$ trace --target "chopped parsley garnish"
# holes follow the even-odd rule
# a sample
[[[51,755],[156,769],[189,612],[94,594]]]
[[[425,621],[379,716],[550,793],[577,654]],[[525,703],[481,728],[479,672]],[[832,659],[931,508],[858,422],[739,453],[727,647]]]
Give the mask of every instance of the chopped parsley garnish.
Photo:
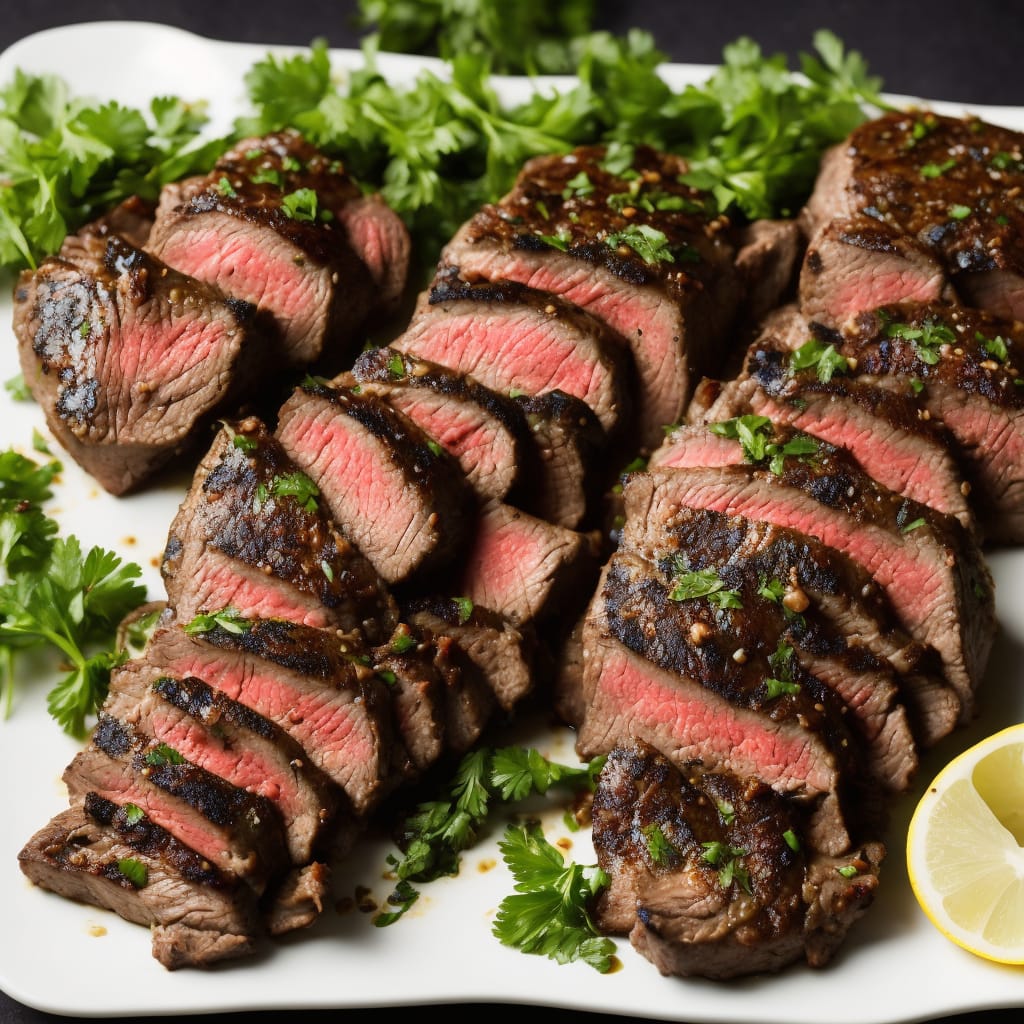
[[[613,141],[607,145],[603,159],[599,163],[601,169],[616,177],[622,178],[627,172],[632,171],[636,156],[635,147],[627,142]]]
[[[270,491],[275,495],[281,497],[293,497],[306,512],[315,513],[318,509],[318,504],[316,500],[320,494],[319,488],[307,474],[297,470],[292,472],[273,477],[270,486]]]
[[[785,459],[790,456],[806,462],[819,452],[819,442],[808,435],[798,434],[781,444],[770,439],[774,436],[774,428],[769,417],[750,414],[709,425],[709,430],[717,435],[738,440],[743,450],[745,459],[755,465],[767,461],[771,472],[779,476],[783,472]]]
[[[145,758],[146,764],[156,767],[164,767],[170,765],[180,765],[186,763],[186,759],[176,750],[165,743],[161,743],[146,753]]]
[[[121,875],[137,889],[144,888],[148,882],[148,870],[145,864],[136,858],[127,857],[118,859],[117,868]]]
[[[1006,341],[1003,337],[998,335],[992,338],[988,338],[980,332],[976,332],[975,339],[980,342],[985,352],[992,358],[1000,362],[1005,362],[1008,356],[1008,349]]]
[[[739,863],[739,859],[749,853],[746,849],[729,845],[720,841],[702,842],[703,859],[714,867],[719,868],[718,875],[719,883],[723,889],[729,889],[734,881],[748,893],[752,893],[749,872]]]
[[[142,809],[135,804],[129,802],[124,805],[123,809],[125,813],[125,821],[128,826],[133,826],[143,819],[144,813]]]
[[[948,209],[949,216],[955,220],[963,220],[970,216],[973,211],[971,207],[960,204],[954,204]]]
[[[792,830],[786,830],[782,835],[784,840],[789,848],[795,852],[800,850],[800,840]]]
[[[222,195],[228,198],[237,198],[237,192],[226,177],[222,176],[217,183],[216,187],[218,192]]]
[[[938,178],[954,167],[956,163],[955,159],[950,159],[940,164],[932,163],[927,163],[920,168],[920,174],[922,178],[929,179]]]
[[[716,800],[716,807],[723,822],[727,825],[731,825],[735,819],[735,808],[731,802],[723,800]]]
[[[246,434],[236,433],[232,438],[233,447],[247,454],[256,450],[259,446],[258,441],[254,438]]]
[[[405,361],[399,353],[395,353],[388,359],[388,371],[391,376],[398,378],[405,376]]]
[[[400,629],[395,632],[390,641],[389,646],[392,652],[398,654],[402,654],[407,652],[416,646],[416,640],[411,633]]]
[[[194,635],[208,632],[215,628],[219,628],[234,635],[240,635],[249,631],[252,626],[251,621],[241,615],[234,608],[226,608],[216,612],[198,614],[183,627],[185,632],[190,635]]]
[[[940,358],[939,348],[944,344],[952,344],[957,339],[953,330],[944,324],[932,321],[926,321],[916,328],[904,323],[889,323],[886,328],[886,336],[893,338],[898,338],[912,342],[917,358],[929,365],[936,365]]]
[[[725,583],[718,575],[714,569],[688,570],[684,564],[677,562],[672,582],[672,589],[668,596],[670,600],[678,602],[700,598],[706,598],[722,609],[743,608],[740,591],[727,589]]]
[[[839,874],[845,878],[849,879],[857,876],[859,873],[858,868],[851,864],[838,867],[836,869]]]
[[[569,244],[572,239],[571,233],[566,230],[561,230],[555,234],[546,234],[537,232],[536,237],[549,246],[557,249],[561,251],[568,251]]]
[[[784,583],[779,578],[762,578],[759,582],[758,595],[775,603],[781,603],[786,591]]]
[[[563,199],[584,197],[593,193],[595,188],[588,174],[584,171],[581,171],[567,182],[566,186],[562,192]]]
[[[661,826],[655,822],[642,827],[641,831],[649,854],[654,863],[663,866],[669,865],[678,858],[678,851],[665,834]]]
[[[252,174],[250,179],[253,183],[260,184],[270,184],[278,188],[284,187],[284,178],[281,172],[273,168],[261,168]]]
[[[792,646],[780,639],[775,651],[768,658],[769,664],[774,675],[765,679],[765,685],[767,693],[769,699],[775,699],[784,694],[797,694],[802,687],[794,680],[795,667],[794,650]]]
[[[907,523],[901,527],[901,533],[908,533],[926,525],[926,521],[922,516]]]
[[[474,603],[469,597],[454,597],[452,600],[456,607],[458,616],[459,624],[464,624],[470,620],[474,610]]]
[[[19,373],[4,382],[4,388],[14,401],[32,401],[32,394],[25,381],[24,375]]]
[[[281,200],[281,208],[285,215],[294,220],[308,222],[316,222],[320,214],[318,207],[318,197],[315,190],[308,188],[301,188],[283,196]]]
[[[833,344],[826,344],[819,340],[812,338],[795,350],[790,357],[790,370],[794,373],[814,366],[818,379],[823,383],[828,383],[836,373],[843,374],[848,372],[849,365],[845,357],[838,352]]]
[[[652,264],[663,262],[675,263],[675,256],[665,234],[661,231],[645,224],[631,224],[620,231],[611,233],[604,239],[609,248],[618,249],[625,246],[631,249],[647,263]]]

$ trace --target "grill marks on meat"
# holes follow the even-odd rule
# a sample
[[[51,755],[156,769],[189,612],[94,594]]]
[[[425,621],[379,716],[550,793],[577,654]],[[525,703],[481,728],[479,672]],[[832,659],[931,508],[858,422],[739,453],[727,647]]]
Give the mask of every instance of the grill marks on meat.
[[[631,377],[627,351],[603,323],[572,304],[550,293],[509,281],[465,283],[451,270],[440,271],[428,295],[420,299],[408,329],[392,343],[401,351],[442,363],[502,394],[521,392],[534,395],[557,389],[585,401],[595,412],[608,434],[613,437],[626,426],[631,409]]]
[[[673,489],[677,503],[757,519],[813,535],[857,561],[883,586],[906,628],[918,639],[936,649],[942,656],[945,674],[961,700],[963,721],[973,715],[974,693],[986,663],[993,636],[994,600],[992,580],[975,540],[958,521],[893,494],[865,474],[846,451],[816,440],[812,456],[786,456],[776,471],[748,463],[738,442],[714,435],[704,427],[685,427],[676,432],[650,461],[661,482]],[[788,428],[775,428],[775,443],[782,446],[797,436]]]
[[[154,957],[169,970],[191,965],[200,967],[253,953],[260,933],[256,894],[247,884],[227,875],[145,815],[139,816],[90,792],[83,801],[56,816],[30,839],[19,853],[19,867],[35,884],[68,898],[109,909],[125,919],[151,928]],[[145,884],[139,886],[124,872],[132,869],[132,861],[145,869]]]
[[[390,792],[406,771],[406,755],[395,732],[388,684],[346,650],[344,641],[325,631],[278,620],[257,620],[237,634],[218,626],[191,633],[176,625],[157,630],[146,649],[147,660],[162,671],[181,677],[196,676],[277,725],[305,750],[310,762],[344,791],[357,814],[363,814]]]
[[[354,388],[310,381],[297,389],[281,408],[276,436],[294,463],[315,482],[335,521],[342,524],[354,542],[388,584],[401,584],[450,563],[461,549],[476,510],[476,500],[456,460],[428,437],[413,421],[373,395],[366,395]]]
[[[911,396],[922,416],[941,422],[954,440],[954,449],[970,486],[969,498],[985,538],[992,543],[1018,543],[1024,536],[1024,431],[1022,427],[1024,388],[1019,384],[1024,338],[1020,324],[995,318],[982,311],[958,306],[903,305],[866,312],[838,332],[825,331],[820,325],[810,325],[815,336],[826,337],[856,364],[857,379]]]
[[[386,585],[374,569],[327,515],[318,491],[259,420],[250,418],[223,426],[195,473],[191,487],[171,526],[161,568],[169,603],[181,621],[230,607],[244,618],[283,618],[309,626],[330,627],[361,635],[368,643],[380,643],[397,622],[397,609]]]
[[[637,379],[636,427],[639,443],[653,447],[660,439],[662,425],[678,421],[695,382],[718,362],[717,346],[731,322],[740,288],[733,268],[734,250],[725,233],[726,224],[708,213],[708,195],[677,182],[686,165],[678,158],[637,146],[631,166],[609,171],[605,147],[582,147],[566,155],[535,158],[524,166],[512,190],[499,203],[483,207],[446,245],[440,262],[469,283],[511,281],[567,300],[608,325],[631,351]]]
[[[805,848],[803,817],[791,802],[781,799],[758,778],[742,778],[692,765],[679,769],[644,743],[633,743],[612,749],[599,777],[593,805],[593,837],[599,865],[612,880],[600,899],[596,917],[602,930],[629,935],[631,944],[666,976],[698,976],[722,980],[755,973],[772,973],[802,959],[815,968],[828,964],[849,930],[872,902],[884,849],[879,843],[866,844],[854,854],[834,859]]]
[[[1020,133],[988,124],[977,118],[942,116],[929,112],[892,112],[860,125],[845,142],[827,154],[815,189],[803,215],[813,235],[804,272],[813,274],[818,233],[832,232],[846,220],[888,238],[888,247],[915,247],[941,277],[940,289],[922,294],[912,273],[896,287],[862,294],[861,301],[822,311],[815,302],[812,317],[838,326],[848,315],[894,302],[949,297],[953,289],[962,300],[1009,319],[1024,317],[1024,289],[1020,286],[1024,265],[1023,218],[1012,197],[1024,181]],[[855,261],[835,251],[836,271]],[[885,247],[878,244],[873,251],[882,254]]]
[[[250,304],[226,299],[216,290],[175,271],[117,235],[88,228],[65,244],[61,255],[44,260],[37,270],[23,272],[15,289],[14,325],[24,377],[60,444],[108,491],[118,496],[136,489],[156,471],[191,449],[213,417],[241,402],[264,368],[268,345]]]
[[[975,529],[974,514],[966,499],[970,489],[956,456],[954,439],[937,418],[921,418],[922,409],[909,385],[905,392],[887,389],[851,375],[849,365],[799,368],[799,355],[785,348],[771,331],[761,336],[749,349],[742,376],[723,384],[710,406],[689,411],[688,421],[711,424],[748,414],[761,415],[847,449],[870,476],[889,489],[958,519],[968,528]],[[806,331],[803,343],[826,345]]]

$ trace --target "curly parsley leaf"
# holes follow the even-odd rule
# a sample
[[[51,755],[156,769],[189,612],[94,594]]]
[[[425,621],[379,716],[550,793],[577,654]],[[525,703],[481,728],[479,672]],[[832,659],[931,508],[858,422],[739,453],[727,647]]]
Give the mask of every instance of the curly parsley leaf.
[[[562,854],[545,839],[539,826],[532,824],[524,826],[508,825],[498,847],[515,879],[515,894],[506,897],[499,905],[492,932],[504,944],[530,954],[546,956],[561,964],[582,960],[603,974],[610,970],[615,949],[615,943],[598,932],[589,915],[589,908],[595,898],[610,882],[600,867],[586,867],[576,864],[566,865]]]

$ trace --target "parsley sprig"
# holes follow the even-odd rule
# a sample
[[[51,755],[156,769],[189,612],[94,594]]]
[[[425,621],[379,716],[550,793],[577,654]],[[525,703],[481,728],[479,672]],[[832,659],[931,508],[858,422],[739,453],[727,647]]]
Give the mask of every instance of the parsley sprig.
[[[120,620],[144,601],[146,589],[136,582],[142,573],[138,564],[122,562],[116,554],[96,546],[84,552],[77,537],[59,537],[57,523],[43,510],[43,503],[51,497],[51,483],[61,466],[55,460],[41,466],[10,449],[0,455],[0,689],[6,718],[12,707],[16,655],[29,649],[44,648],[58,652],[66,672],[48,694],[47,704],[51,715],[71,737],[84,737],[86,717],[95,712],[105,695],[111,669],[124,660],[127,652],[115,649],[114,640]]]
[[[402,824],[397,840],[402,856],[388,855],[388,863],[399,882],[387,902],[397,909],[377,915],[374,922],[378,927],[390,926],[401,917],[415,901],[418,895],[411,882],[423,883],[458,874],[462,852],[473,844],[496,804],[520,802],[533,795],[543,796],[555,785],[569,790],[592,792],[605,758],[598,758],[583,767],[566,766],[546,759],[537,750],[518,747],[493,748],[481,747],[464,755],[443,794],[438,799],[421,802]]]
[[[598,932],[588,911],[594,899],[608,884],[608,878],[599,867],[565,863],[562,853],[545,840],[538,824],[508,826],[498,846],[515,879],[515,893],[502,900],[497,911],[492,931],[501,942],[525,953],[546,956],[561,964],[582,960],[600,972],[607,973],[611,968],[615,946],[612,940]]]
[[[810,435],[798,434],[781,444],[774,440],[774,426],[768,417],[752,414],[748,414],[709,425],[709,430],[714,434],[739,441],[746,460],[754,464],[768,463],[770,471],[776,475],[782,475],[786,458],[791,457],[804,461],[810,461],[819,452],[819,443]]]

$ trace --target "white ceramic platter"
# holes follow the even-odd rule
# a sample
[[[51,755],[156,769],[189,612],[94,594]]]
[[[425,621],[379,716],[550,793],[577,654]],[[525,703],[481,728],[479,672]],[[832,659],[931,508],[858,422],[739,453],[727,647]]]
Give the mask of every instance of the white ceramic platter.
[[[0,988],[22,1003],[50,1012],[91,1017],[273,1009],[294,1010],[468,1002],[507,1002],[684,1021],[759,1024],[893,1024],[975,1009],[1024,1006],[1024,972],[975,959],[937,934],[916,905],[906,875],[902,841],[916,795],[942,763],[973,741],[1024,716],[1024,551],[989,553],[998,588],[999,634],[980,697],[982,717],[929,755],[917,790],[896,805],[878,899],[826,970],[796,967],[776,976],[724,984],[665,978],[620,940],[621,969],[603,976],[584,964],[562,965],[505,948],[490,934],[496,907],[512,886],[495,844],[501,825],[464,857],[461,875],[426,886],[415,909],[390,929],[373,928],[369,913],[327,911],[317,925],[252,957],[208,972],[168,972],[151,957],[148,932],[103,911],[50,895],[30,885],[17,868],[17,852],[32,834],[68,804],[59,777],[81,744],[64,736],[45,712],[45,694],[54,677],[23,664],[12,717],[0,726]],[[61,28],[30,36],[0,55],[0,83],[8,84],[15,70],[62,75],[73,94],[145,106],[155,94],[209,100],[213,132],[227,129],[244,102],[243,74],[271,48],[210,41],[165,26],[112,21]],[[52,512],[84,545],[101,544],[142,565],[152,598],[164,596],[156,566],[170,521],[189,481],[185,475],[141,496],[113,499],[67,460]],[[380,903],[392,887],[383,877],[387,842],[366,842],[338,872],[336,892],[342,897],[365,885]],[[29,454],[33,427],[47,436],[40,409],[0,393],[0,449],[13,445]],[[576,764],[569,731],[527,730],[508,741],[530,743],[556,759]],[[7,284],[0,305],[0,381],[18,373]],[[554,808],[544,821],[549,840],[568,840],[572,860],[594,863],[588,835],[568,833]],[[380,69],[394,80],[407,80],[432,61],[383,55]],[[1024,108],[973,108],[991,121],[1024,128]],[[673,84],[705,80],[709,68],[674,65],[665,69]],[[500,79],[498,88],[508,99],[522,99],[532,86],[524,80]],[[332,51],[339,72],[363,62],[356,51]],[[963,113],[957,105],[932,103],[939,111]],[[556,87],[560,80],[543,80],[536,87]]]

